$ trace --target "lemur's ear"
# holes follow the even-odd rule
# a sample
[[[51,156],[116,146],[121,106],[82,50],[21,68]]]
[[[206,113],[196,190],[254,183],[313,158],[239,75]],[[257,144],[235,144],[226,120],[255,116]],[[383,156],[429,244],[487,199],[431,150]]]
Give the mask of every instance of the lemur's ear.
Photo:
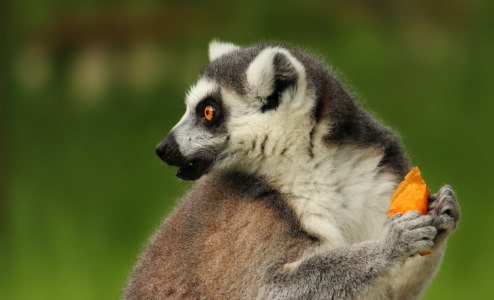
[[[251,91],[262,103],[262,112],[275,109],[280,105],[289,105],[304,96],[306,87],[305,70],[302,64],[291,53],[284,49],[280,48],[267,48],[260,52],[260,54],[256,57],[247,70],[247,80]]]
[[[240,47],[230,43],[225,43],[214,40],[210,43],[209,48],[209,55],[210,61],[212,61],[221,56],[230,52],[240,49]]]

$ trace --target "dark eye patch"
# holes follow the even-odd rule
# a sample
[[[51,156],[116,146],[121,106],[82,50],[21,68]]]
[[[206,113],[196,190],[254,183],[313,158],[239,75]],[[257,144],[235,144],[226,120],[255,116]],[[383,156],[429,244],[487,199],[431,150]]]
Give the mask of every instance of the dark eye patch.
[[[199,124],[201,124],[206,127],[215,127],[219,126],[222,122],[224,118],[224,113],[221,98],[213,96],[208,96],[199,102],[196,107],[196,118]],[[215,109],[215,113],[214,117],[210,120],[207,119],[204,113],[207,106],[211,106]]]

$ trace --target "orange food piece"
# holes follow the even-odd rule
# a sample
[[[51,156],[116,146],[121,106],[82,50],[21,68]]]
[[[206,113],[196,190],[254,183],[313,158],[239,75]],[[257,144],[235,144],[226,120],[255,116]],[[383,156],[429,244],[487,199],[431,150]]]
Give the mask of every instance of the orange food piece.
[[[418,211],[422,215],[427,214],[428,200],[430,193],[420,173],[419,167],[415,167],[406,175],[405,180],[400,183],[391,199],[391,204],[388,213],[388,218],[395,214],[399,213],[404,214],[411,210]],[[423,256],[433,253],[431,249],[419,254]]]
[[[432,253],[433,252],[430,248],[429,250],[427,250],[419,254],[422,256],[428,255]]]
[[[415,167],[406,175],[405,180],[400,183],[391,199],[391,205],[388,212],[388,218],[395,214],[399,213],[404,214],[412,210],[419,211],[421,215],[427,214],[428,200],[430,193],[420,173],[419,167]]]

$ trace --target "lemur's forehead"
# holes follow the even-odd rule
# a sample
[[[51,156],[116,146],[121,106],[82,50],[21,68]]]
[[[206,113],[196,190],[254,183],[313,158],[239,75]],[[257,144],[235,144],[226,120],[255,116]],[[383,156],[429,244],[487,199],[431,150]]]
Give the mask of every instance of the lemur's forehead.
[[[220,92],[220,87],[217,82],[208,78],[203,77],[190,89],[186,96],[185,102],[188,107],[193,107],[200,101],[204,99]]]
[[[233,90],[240,95],[244,95],[246,91],[245,89],[246,85],[246,72],[250,64],[263,49],[270,45],[259,44],[251,47],[239,49],[223,55],[218,58],[213,60],[204,70],[202,74],[203,78],[208,78],[215,81],[221,85]]]

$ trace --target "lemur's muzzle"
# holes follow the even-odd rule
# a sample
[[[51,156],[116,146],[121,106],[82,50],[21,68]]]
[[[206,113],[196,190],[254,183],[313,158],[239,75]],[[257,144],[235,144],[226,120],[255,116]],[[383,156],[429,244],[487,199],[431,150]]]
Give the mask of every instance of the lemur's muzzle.
[[[204,174],[208,172],[212,161],[206,159],[194,157],[185,157],[181,152],[173,134],[174,133],[169,133],[164,140],[159,143],[156,148],[156,153],[167,165],[179,167],[179,169],[176,174],[179,179],[186,180],[197,180]]]

